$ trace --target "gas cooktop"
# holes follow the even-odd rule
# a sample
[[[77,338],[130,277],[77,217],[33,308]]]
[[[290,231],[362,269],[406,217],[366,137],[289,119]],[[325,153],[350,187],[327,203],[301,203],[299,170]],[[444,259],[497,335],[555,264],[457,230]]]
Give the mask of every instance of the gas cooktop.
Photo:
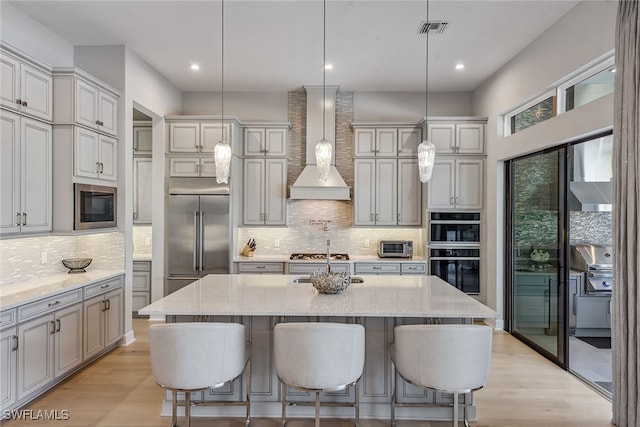
[[[327,259],[327,253],[294,253],[290,255],[290,260],[319,261],[323,261]],[[330,260],[343,261],[349,260],[349,255],[341,253],[330,253]]]

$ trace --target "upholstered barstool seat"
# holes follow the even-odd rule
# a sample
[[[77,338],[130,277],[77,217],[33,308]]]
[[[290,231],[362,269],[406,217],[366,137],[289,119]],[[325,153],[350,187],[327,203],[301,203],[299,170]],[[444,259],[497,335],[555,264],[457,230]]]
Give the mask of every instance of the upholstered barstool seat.
[[[238,402],[207,402],[207,404],[232,405],[246,405],[246,425],[250,425],[250,366],[251,348],[245,337],[245,328],[242,324],[228,323],[173,323],[152,325],[149,329],[149,338],[152,374],[158,384],[172,392],[172,426],[177,425],[177,392],[184,392],[185,426],[189,427],[190,421],[191,392],[220,387],[240,376],[244,370],[246,377],[246,401]]]
[[[276,370],[282,386],[282,425],[286,425],[286,387],[315,393],[315,426],[319,427],[320,411],[319,393],[323,391],[337,391],[355,385],[355,402],[347,405],[355,407],[355,421],[357,426],[359,419],[359,380],[363,373],[365,352],[365,339],[364,326],[357,324],[350,324],[315,322],[305,322],[301,323],[280,323],[275,326],[274,335],[274,356]]]
[[[395,407],[400,406],[418,406],[414,404],[397,404],[396,399],[396,388],[395,379],[397,370],[401,377],[416,386],[441,392],[453,394],[453,426],[458,427],[458,394],[467,394],[484,386],[487,379],[490,365],[492,338],[492,328],[482,325],[402,325],[394,328],[394,342],[390,346],[392,385],[391,412],[391,425],[395,426]],[[463,417],[466,425],[466,403]]]

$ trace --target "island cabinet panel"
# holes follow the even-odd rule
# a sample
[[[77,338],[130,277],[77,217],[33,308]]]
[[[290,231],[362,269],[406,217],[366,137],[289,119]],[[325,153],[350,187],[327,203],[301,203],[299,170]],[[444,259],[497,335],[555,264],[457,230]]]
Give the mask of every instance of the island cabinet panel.
[[[251,366],[252,372],[258,372],[262,374],[258,376],[252,374],[251,387],[251,399],[261,401],[279,401],[280,397],[280,393],[279,380],[276,373],[273,358],[273,334],[274,322],[272,317],[252,317],[247,320],[248,328],[252,345],[252,355]]]
[[[389,355],[389,345],[393,332],[393,320],[386,318],[363,318],[362,323],[365,328],[365,362],[364,371],[360,388],[361,397],[361,402],[366,403],[380,402],[381,403],[390,401],[391,393]]]

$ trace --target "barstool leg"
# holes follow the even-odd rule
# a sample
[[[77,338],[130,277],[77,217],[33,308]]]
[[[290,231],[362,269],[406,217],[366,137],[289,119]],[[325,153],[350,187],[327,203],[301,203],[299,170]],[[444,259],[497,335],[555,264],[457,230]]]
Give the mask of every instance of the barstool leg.
[[[286,397],[286,388],[285,384],[281,381],[281,391],[282,411],[282,420],[281,427],[285,427],[286,423],[286,404],[287,406]]]
[[[459,420],[458,411],[458,392],[454,392],[453,395],[453,427],[458,427],[458,418]]]
[[[190,427],[190,410],[191,398],[190,394],[192,394],[188,391],[186,391],[185,394],[185,415],[184,413],[185,419],[185,424],[184,422],[185,427]]]
[[[360,415],[359,417],[360,411],[360,407],[359,403],[360,403],[359,399],[360,387],[359,380],[358,380],[355,385],[355,427],[359,427],[359,423]]]
[[[320,399],[319,392],[316,392],[315,401],[315,427],[320,427]]]
[[[249,427],[251,422],[250,412],[251,403],[250,405],[251,382],[251,359],[249,359],[245,368],[246,382],[246,416],[245,427]]]
[[[171,427],[176,427],[177,425],[177,391],[175,390],[171,390],[172,396],[172,420]]]

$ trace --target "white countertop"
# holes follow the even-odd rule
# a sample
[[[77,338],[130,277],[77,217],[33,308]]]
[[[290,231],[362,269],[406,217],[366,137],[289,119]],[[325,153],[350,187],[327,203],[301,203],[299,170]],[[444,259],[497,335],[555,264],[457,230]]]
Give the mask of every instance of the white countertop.
[[[307,263],[316,262],[323,263],[327,261],[321,259],[317,260],[290,260],[288,255],[256,255],[251,257],[239,256],[241,255],[233,257],[233,262],[287,262],[298,263],[303,262]],[[332,260],[331,262],[341,263],[350,262],[401,262],[405,263],[416,262],[426,262],[426,258],[415,256],[412,258],[381,258],[376,255],[357,255],[351,256],[349,260]]]
[[[40,278],[36,278],[26,281],[18,282],[0,287],[0,309],[4,310],[39,299],[55,295],[96,282],[118,276],[125,273],[123,270],[88,270],[84,273],[73,273],[75,274],[63,273],[55,274]]]
[[[134,253],[132,257],[133,262],[138,261],[152,261],[152,254]]]
[[[310,284],[296,284],[292,281],[300,275],[265,275],[243,274],[239,275],[209,275],[139,310],[142,315],[235,315],[258,316],[351,316],[374,317],[429,317],[452,318],[497,318],[496,312],[435,276],[387,276],[363,275],[364,283],[353,283],[342,294],[334,295],[319,294]]]

